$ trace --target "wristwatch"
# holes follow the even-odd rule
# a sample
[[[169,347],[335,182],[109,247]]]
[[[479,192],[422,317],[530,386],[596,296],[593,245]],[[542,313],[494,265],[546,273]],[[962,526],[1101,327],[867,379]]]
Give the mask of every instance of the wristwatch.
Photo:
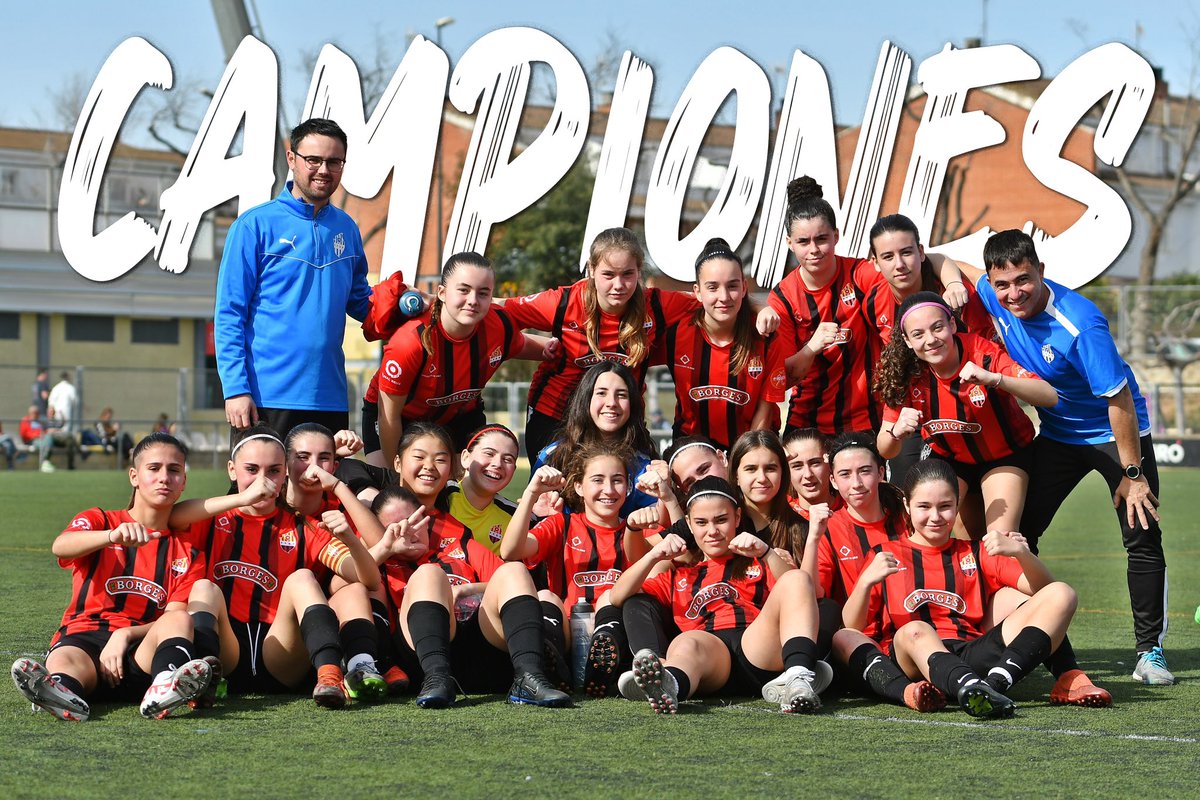
[[[1142,470],[1138,464],[1129,464],[1124,467],[1124,475],[1131,480],[1139,480],[1142,476]]]

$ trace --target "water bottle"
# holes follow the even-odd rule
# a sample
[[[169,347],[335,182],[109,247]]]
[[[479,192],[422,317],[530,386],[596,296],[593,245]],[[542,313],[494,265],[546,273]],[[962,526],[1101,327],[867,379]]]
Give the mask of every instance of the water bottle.
[[[572,669],[575,685],[578,689],[583,687],[588,654],[594,619],[594,608],[585,598],[580,598],[571,609],[570,616],[570,631],[572,646]]]
[[[405,316],[410,318],[415,317],[422,313],[425,308],[425,303],[423,295],[418,291],[411,289],[404,292],[400,297],[398,301],[399,310]]]

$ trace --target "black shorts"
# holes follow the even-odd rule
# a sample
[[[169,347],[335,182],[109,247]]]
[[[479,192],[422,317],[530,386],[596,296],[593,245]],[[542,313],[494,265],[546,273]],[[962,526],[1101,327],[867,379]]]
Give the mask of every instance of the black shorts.
[[[263,658],[263,647],[270,625],[265,623],[252,624],[230,619],[230,624],[239,644],[239,660],[233,671],[226,676],[229,692],[234,693],[281,694],[293,694],[307,686],[315,685],[316,676],[314,669],[297,688],[288,687],[275,678],[266,668]]]
[[[978,638],[968,641],[950,639],[942,641],[949,651],[963,660],[974,671],[982,677],[986,675],[989,669],[1001,663],[1001,657],[1006,648],[1003,638],[1001,625],[997,625],[986,633]]]
[[[361,414],[362,436],[364,444],[363,451],[364,455],[380,451],[381,447],[378,424],[378,404],[364,399],[362,405]]]
[[[532,467],[542,449],[554,441],[562,420],[534,411],[531,407],[528,411],[524,439],[527,459]]]
[[[958,461],[939,454],[935,452],[930,452],[929,458],[938,458],[947,462],[953,467],[957,476],[967,484],[967,492],[980,490],[983,477],[992,470],[1001,467],[1012,467],[1020,469],[1028,475],[1032,474],[1033,462],[1033,448],[1031,444],[1004,457],[991,461],[979,463],[973,463]]]
[[[921,460],[924,449],[924,440],[918,435],[913,435],[901,440],[901,450],[897,455],[887,461],[887,480],[894,485],[900,486],[909,468]]]
[[[764,684],[778,676],[778,672],[765,671],[751,663],[742,650],[741,642],[746,629],[728,629],[711,632],[725,644],[730,654],[731,663],[729,677],[723,687],[717,692],[721,695],[738,696],[759,695]]]
[[[123,656],[124,673],[120,684],[116,687],[109,686],[101,675],[99,656],[112,637],[112,631],[87,631],[73,634],[66,634],[59,637],[50,648],[49,653],[64,647],[75,647],[85,652],[93,662],[98,678],[97,688],[88,696],[94,700],[136,701],[141,699],[151,684],[152,677],[141,669],[134,659],[134,654],[142,642],[132,642]]]

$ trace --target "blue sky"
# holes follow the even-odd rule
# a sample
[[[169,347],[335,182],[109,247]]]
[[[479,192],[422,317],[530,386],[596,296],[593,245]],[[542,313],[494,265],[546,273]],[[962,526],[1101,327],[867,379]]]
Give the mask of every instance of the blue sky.
[[[963,0],[916,3],[890,2],[822,3],[769,1],[734,4],[696,0],[686,3],[614,0],[598,3],[539,0],[520,2],[330,2],[254,0],[264,38],[280,61],[284,118],[291,122],[297,115],[310,77],[304,72],[304,53],[315,53],[325,42],[335,43],[362,64],[374,58],[380,41],[397,64],[411,32],[433,37],[434,21],[448,15],[456,20],[443,30],[443,44],[454,64],[470,45],[488,31],[515,24],[541,28],[565,44],[587,69],[611,35],[655,68],[654,114],[668,116],[684,86],[706,54],[723,44],[741,49],[770,74],[788,64],[796,48],[819,60],[829,75],[838,122],[852,123],[861,117],[880,44],[889,38],[913,56],[914,68],[949,42],[960,45],[965,37],[981,35],[986,7],[986,42],[1019,44],[1041,64],[1044,76],[1052,76],[1082,52],[1114,40],[1137,48],[1152,64],[1162,67],[1173,93],[1185,93],[1192,84],[1195,42],[1200,41],[1200,4],[1192,0],[1093,1]],[[177,85],[188,81],[215,88],[225,64],[210,2],[24,2],[8,10],[0,126],[58,127],[50,96],[74,78],[88,85],[109,53],[127,36],[142,35],[166,54],[174,66]],[[592,87],[593,97],[608,87]]]

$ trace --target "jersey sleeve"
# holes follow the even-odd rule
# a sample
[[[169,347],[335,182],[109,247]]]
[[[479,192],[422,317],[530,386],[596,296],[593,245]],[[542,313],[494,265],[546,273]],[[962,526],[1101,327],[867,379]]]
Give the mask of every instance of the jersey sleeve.
[[[978,351],[989,359],[989,363],[986,368],[993,372],[1015,378],[1024,379],[1042,380],[1040,376],[1027,370],[1012,359],[1004,348],[997,344],[981,337],[981,343]]]
[[[464,550],[468,562],[477,574],[479,582],[489,582],[495,573],[505,562],[485,546],[472,538],[464,538],[465,544]]]
[[[1006,556],[994,556],[987,553],[986,549],[980,547],[979,551],[981,571],[991,586],[998,588],[1003,587],[1009,587],[1016,588],[1019,580],[1024,573],[1017,559]]]
[[[775,335],[773,335],[764,341],[763,349],[766,365],[766,370],[761,399],[773,403],[781,402],[786,398],[787,381],[785,360],[786,356],[782,349],[774,344]]]
[[[102,510],[98,508],[92,508],[77,514],[61,533],[67,533],[112,530],[111,526]],[[99,550],[73,558],[65,559],[59,557],[58,562],[61,568],[69,569],[74,565],[82,563],[89,563]]]
[[[368,280],[369,266],[365,254],[365,250],[358,227],[353,224],[349,226],[351,235],[356,239],[358,257],[354,258],[351,285],[347,297],[346,314],[360,322],[364,322],[371,307],[372,288]]]
[[[526,564],[531,567],[544,562],[562,553],[566,523],[566,517],[560,513],[544,519],[528,532],[537,540],[538,546],[536,553],[526,560]]]
[[[1094,396],[1106,398],[1114,396],[1127,385],[1127,379],[1124,362],[1119,354],[1107,324],[1100,321],[1081,331],[1075,338],[1075,343],[1067,355],[1068,359],[1085,378]]]
[[[691,292],[664,290],[652,290],[657,291],[660,305],[666,325],[669,326],[686,320],[701,306]]]
[[[641,591],[649,595],[670,609],[672,604],[671,588],[674,574],[672,570],[668,570],[646,580],[642,586]]]
[[[347,559],[352,558],[351,551],[346,544],[324,530],[305,522],[305,535],[309,542],[309,553],[315,553],[315,560],[337,574]],[[310,562],[314,560],[310,555]]]
[[[214,314],[214,340],[219,378],[226,399],[251,393],[247,363],[248,355],[247,327],[251,303],[258,288],[258,234],[251,218],[242,217],[236,220],[230,225],[223,248],[222,258],[218,273]]]
[[[883,411],[883,415],[882,419],[884,423],[893,423],[897,421],[900,413],[900,409],[890,406],[885,405]]]
[[[407,319],[399,310],[399,298],[408,288],[401,279],[403,273],[397,272],[388,278],[379,282],[373,289],[370,295],[368,310],[362,324],[364,337],[368,341],[388,340]]]
[[[837,567],[835,561],[831,538],[826,530],[821,537],[818,543],[817,562],[817,583],[822,592],[822,597],[831,597],[833,586],[833,577]]]
[[[505,311],[493,305],[492,309],[499,319],[501,328],[508,327],[503,323],[508,322],[513,328],[513,332],[507,343],[507,347],[505,351],[505,360],[517,357],[524,348],[526,344],[526,337],[520,327],[515,325],[512,321],[511,315],[507,315]]]
[[[798,335],[793,300],[788,298],[788,290],[794,281],[799,279],[794,273],[785,278],[771,290],[768,296],[768,304],[780,316],[780,323],[773,336],[771,347],[780,349],[784,359],[797,352],[804,343],[797,341]]]
[[[423,352],[423,346],[417,333],[422,322],[410,321],[394,334],[384,349],[382,362],[377,372],[379,391],[390,395],[407,396],[420,376],[420,357]]]
[[[852,268],[852,279],[856,286],[863,292],[867,292],[879,284],[885,282],[885,278],[871,259],[857,259]]]
[[[564,291],[569,291],[569,287],[559,287],[530,295],[506,300],[503,309],[518,328],[529,328],[545,331],[551,331],[555,312]]]

